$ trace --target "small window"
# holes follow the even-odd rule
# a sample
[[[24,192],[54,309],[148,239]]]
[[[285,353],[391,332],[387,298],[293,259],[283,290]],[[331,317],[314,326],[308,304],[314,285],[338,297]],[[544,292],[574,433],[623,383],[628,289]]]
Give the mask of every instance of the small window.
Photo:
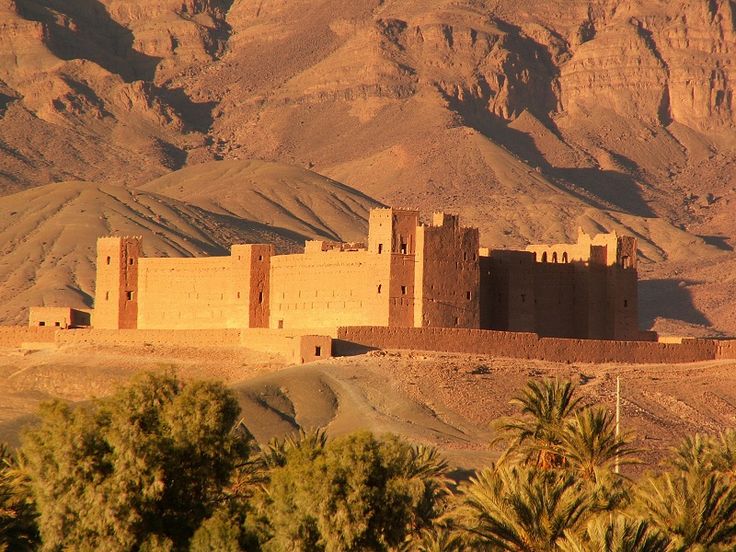
[[[463,260],[466,261],[467,261],[467,253],[465,250],[463,253]]]
[[[406,295],[407,291],[407,287],[405,286],[401,286],[401,293],[402,295]]]
[[[460,321],[459,317],[455,317],[455,326],[458,326]]]
[[[263,255],[259,255],[258,259],[259,261],[263,261]]]
[[[382,288],[382,284],[379,284],[377,287],[377,293],[380,294],[381,294]]]
[[[40,327],[44,327],[46,325],[45,321],[40,321],[39,324]]]
[[[383,250],[383,244],[378,244],[378,254],[381,254]]]
[[[278,324],[277,325],[278,329],[283,329],[284,327],[284,320],[282,319],[280,320],[278,320]]]
[[[134,296],[134,292],[132,291],[126,291],[126,298],[128,301],[132,301]]]
[[[315,356],[317,357],[321,357],[321,346],[315,346]]]
[[[61,323],[57,321],[54,324],[55,327],[60,327],[61,325]]]
[[[558,261],[558,257],[556,252],[553,252],[552,257],[552,263],[557,263]]]
[[[400,248],[401,255],[402,254],[407,254],[407,244],[405,243],[401,243]]]
[[[469,291],[467,293],[466,291],[466,296],[467,300],[472,300],[472,293],[473,292]]]
[[[259,291],[258,298],[259,305],[263,303],[263,291]]]
[[[628,306],[628,300],[625,299],[624,302],[624,308],[627,308]]]
[[[621,264],[622,268],[626,269],[631,268],[631,260],[629,256],[622,256],[621,260]]]
[[[239,299],[241,298],[241,293],[238,291],[236,294],[236,298]]]
[[[105,294],[105,300],[109,300],[109,291],[106,291]]]
[[[111,264],[111,257],[109,256],[107,256],[106,260],[106,264],[109,265]]]
[[[564,263],[569,263],[568,256],[567,252],[563,252],[562,257],[562,262]]]
[[[129,265],[133,265],[134,264],[134,260],[133,258],[129,258]]]
[[[547,263],[547,254],[545,251],[542,255],[541,262],[543,263]]]

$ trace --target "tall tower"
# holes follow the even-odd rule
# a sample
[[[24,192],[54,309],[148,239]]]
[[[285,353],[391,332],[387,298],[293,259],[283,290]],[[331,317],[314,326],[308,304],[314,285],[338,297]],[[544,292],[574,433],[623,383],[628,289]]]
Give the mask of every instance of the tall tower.
[[[138,267],[142,237],[106,237],[97,239],[97,262],[94,319],[93,324],[95,328],[106,329],[137,329],[138,303]]]
[[[419,224],[419,212],[414,210],[384,208],[371,210],[369,218],[369,229],[368,250],[373,253],[385,256],[389,269],[389,281],[380,283],[388,292],[388,326],[393,327],[410,327],[414,325],[415,264],[417,228]]]

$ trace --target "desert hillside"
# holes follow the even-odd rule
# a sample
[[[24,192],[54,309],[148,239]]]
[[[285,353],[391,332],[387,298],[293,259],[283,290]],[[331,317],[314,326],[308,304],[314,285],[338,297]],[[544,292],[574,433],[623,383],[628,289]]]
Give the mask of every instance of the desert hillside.
[[[17,443],[20,429],[31,421],[39,403],[54,398],[76,402],[109,395],[145,371],[170,372],[184,379],[220,379],[232,386],[238,395],[245,423],[260,443],[298,430],[323,427],[334,436],[361,429],[399,434],[413,441],[434,444],[457,466],[471,468],[485,465],[498,456],[499,449],[489,446],[495,434],[488,425],[497,418],[516,412],[508,402],[531,378],[555,377],[569,379],[578,385],[585,404],[601,404],[614,408],[616,375],[622,378],[622,428],[636,434],[645,465],[627,473],[653,468],[681,438],[696,432],[715,432],[736,422],[736,379],[733,362],[712,362],[682,365],[603,365],[563,364],[472,355],[389,351],[287,367],[280,357],[237,348],[192,348],[149,346],[142,348],[120,347],[79,347],[23,353],[0,351],[0,442]]]
[[[8,194],[57,181],[82,180],[142,189],[198,206],[213,214],[252,217],[255,209],[262,213],[261,223],[281,220],[274,186],[263,184],[264,201],[253,206],[235,199],[227,179],[216,185],[168,172],[214,160],[267,160],[311,169],[384,203],[459,212],[466,222],[479,226],[486,245],[509,246],[574,238],[577,228],[627,231],[640,237],[644,276],[651,282],[642,286],[643,323],[665,332],[736,333],[733,202],[736,198],[736,119],[733,88],[736,53],[736,3],[732,0],[478,0],[292,1],[194,0],[0,0],[0,192]],[[299,232],[313,224],[326,236],[340,232],[325,225],[327,204],[290,229]],[[310,181],[302,181],[301,198],[308,194]],[[270,178],[254,170],[256,182]]]

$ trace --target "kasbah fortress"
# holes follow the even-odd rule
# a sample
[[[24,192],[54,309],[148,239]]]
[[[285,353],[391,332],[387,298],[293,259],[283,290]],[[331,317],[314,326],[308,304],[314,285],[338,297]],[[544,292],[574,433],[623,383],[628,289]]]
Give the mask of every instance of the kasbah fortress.
[[[736,341],[701,339],[660,340],[655,333],[638,330],[637,240],[613,233],[590,236],[580,230],[577,244],[533,245],[522,251],[481,249],[478,229],[461,226],[458,216],[435,212],[430,225],[420,223],[418,211],[382,208],[370,212],[367,244],[307,241],[303,254],[275,255],[272,244],[232,245],[230,256],[202,258],[142,258],[140,237],[105,237],[98,239],[95,306],[93,310],[52,307],[31,307],[28,327],[0,327],[0,346],[30,348],[81,344],[238,346],[281,354],[290,362],[301,363],[374,349],[403,349],[484,354],[564,362],[674,363],[736,358]]]

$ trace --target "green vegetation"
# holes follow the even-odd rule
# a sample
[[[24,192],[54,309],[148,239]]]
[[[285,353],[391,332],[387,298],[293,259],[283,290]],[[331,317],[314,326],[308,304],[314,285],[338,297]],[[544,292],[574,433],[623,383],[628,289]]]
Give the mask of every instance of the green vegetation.
[[[634,462],[637,454],[630,435],[617,435],[611,413],[601,407],[583,407],[571,383],[555,381],[530,382],[515,401],[521,414],[497,422],[498,439],[506,448],[500,460],[459,485],[448,477],[448,465],[434,448],[410,444],[395,436],[375,436],[365,431],[329,440],[323,431],[305,432],[261,446],[256,445],[239,416],[236,398],[221,384],[201,382],[184,384],[174,378],[150,375],[109,398],[74,408],[55,402],[42,407],[38,424],[26,432],[18,452],[0,448],[0,551],[225,551],[397,551],[448,552],[466,550],[532,552],[716,552],[736,550],[736,431],[685,439],[659,473],[635,482],[617,474],[616,466]]]

